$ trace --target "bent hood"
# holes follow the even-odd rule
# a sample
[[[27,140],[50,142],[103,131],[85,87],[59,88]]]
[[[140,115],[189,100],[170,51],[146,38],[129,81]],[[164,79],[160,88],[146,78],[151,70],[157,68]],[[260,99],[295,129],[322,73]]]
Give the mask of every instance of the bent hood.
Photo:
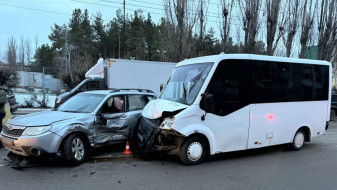
[[[151,101],[144,107],[142,114],[143,117],[150,119],[156,119],[162,117],[163,112],[174,112],[183,109],[187,108],[188,106],[183,104],[167,100],[162,99],[159,99]]]
[[[85,114],[81,113],[71,113],[67,112],[51,111],[43,111],[45,112],[40,112],[27,115],[15,118],[9,121],[8,123],[12,125],[23,126],[31,127],[34,126],[43,126],[50,125],[54,123],[79,117],[83,116]]]

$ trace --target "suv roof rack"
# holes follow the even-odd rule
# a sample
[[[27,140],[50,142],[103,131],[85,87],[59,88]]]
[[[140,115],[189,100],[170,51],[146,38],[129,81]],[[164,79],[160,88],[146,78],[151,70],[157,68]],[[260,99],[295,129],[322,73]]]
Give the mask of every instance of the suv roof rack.
[[[123,89],[112,89],[111,93],[112,92],[116,92],[125,91],[135,91],[142,92],[155,93],[151,90],[147,89],[141,89],[129,88],[125,88]]]

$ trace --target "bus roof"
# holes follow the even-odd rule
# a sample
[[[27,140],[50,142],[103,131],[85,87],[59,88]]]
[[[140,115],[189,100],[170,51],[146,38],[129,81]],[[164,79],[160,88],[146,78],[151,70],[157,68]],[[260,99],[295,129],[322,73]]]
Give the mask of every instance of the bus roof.
[[[220,53],[222,54],[207,56],[199,57],[188,59],[186,59],[178,63],[176,66],[177,67],[185,65],[200,63],[213,62],[218,62],[225,59],[238,59],[257,60],[271,61],[284,62],[295,63],[316,64],[327,65],[331,65],[330,62],[325,61],[308,59],[290,58],[286,57],[268,56],[264,55],[246,54],[228,54]]]

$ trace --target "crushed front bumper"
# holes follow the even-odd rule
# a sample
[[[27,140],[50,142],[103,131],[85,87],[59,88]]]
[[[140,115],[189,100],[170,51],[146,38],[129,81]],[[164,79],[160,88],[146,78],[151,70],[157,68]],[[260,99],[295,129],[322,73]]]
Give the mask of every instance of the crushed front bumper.
[[[49,131],[47,132],[37,136],[26,136],[14,137],[1,133],[0,138],[0,140],[6,149],[7,149],[15,154],[23,156],[31,156],[50,155],[55,154],[58,152],[58,148],[62,140],[62,137],[53,133]]]
[[[144,118],[141,118],[140,122],[138,123],[137,144],[142,154],[147,154],[158,151],[174,154],[178,151],[180,146],[183,141],[184,137],[185,136],[181,134],[174,130],[163,130],[159,128],[159,124],[156,120],[152,120]]]

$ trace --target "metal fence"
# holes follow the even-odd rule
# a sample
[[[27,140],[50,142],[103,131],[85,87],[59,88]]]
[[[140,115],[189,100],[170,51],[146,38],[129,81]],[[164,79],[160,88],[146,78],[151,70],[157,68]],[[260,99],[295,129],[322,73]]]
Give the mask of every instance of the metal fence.
[[[15,73],[15,86],[12,86],[18,91],[37,92],[58,94],[62,92],[64,88],[64,84],[61,79],[57,79],[57,73],[54,69],[49,67],[31,66],[27,66],[0,64],[0,68],[9,70],[11,73]]]

